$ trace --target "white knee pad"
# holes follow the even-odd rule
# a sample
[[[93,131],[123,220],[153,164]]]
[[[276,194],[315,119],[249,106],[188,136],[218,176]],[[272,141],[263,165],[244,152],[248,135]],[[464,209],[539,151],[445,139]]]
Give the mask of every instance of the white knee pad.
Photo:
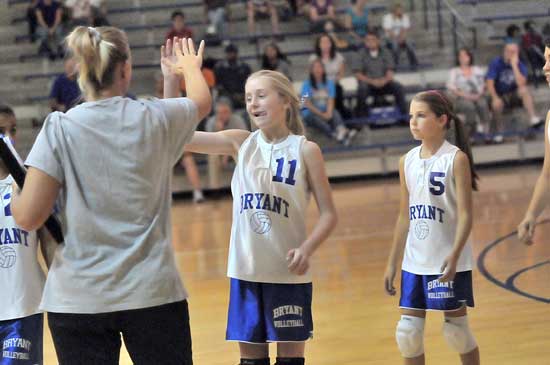
[[[396,332],[396,341],[403,357],[410,358],[418,357],[424,353],[424,333],[425,319],[417,317],[405,315],[402,315],[400,320],[397,325]]]
[[[446,318],[443,327],[443,334],[449,346],[460,354],[465,354],[470,352],[476,348],[477,344],[475,339],[469,328],[467,315],[460,317],[452,317]]]

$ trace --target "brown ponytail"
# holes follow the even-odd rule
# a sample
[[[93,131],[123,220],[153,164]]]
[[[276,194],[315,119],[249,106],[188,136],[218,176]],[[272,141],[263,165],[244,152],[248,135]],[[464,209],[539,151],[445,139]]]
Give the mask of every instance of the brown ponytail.
[[[427,104],[437,117],[441,117],[442,115],[446,115],[448,119],[447,128],[450,128],[452,122],[455,130],[455,143],[458,148],[467,155],[469,162],[472,180],[472,190],[478,190],[478,186],[477,182],[479,178],[475,170],[473,157],[468,137],[465,133],[463,124],[459,117],[455,114],[453,104],[444,93],[436,90],[430,90],[432,91],[420,92],[414,96],[413,100]]]
[[[79,86],[84,95],[89,99],[95,99],[102,90],[110,87],[114,81],[114,72],[117,65],[128,60],[130,55],[127,37],[125,33],[119,29],[112,27],[102,27],[94,28],[90,27],[78,26],[66,38],[67,45],[79,64],[79,76],[78,80]]]

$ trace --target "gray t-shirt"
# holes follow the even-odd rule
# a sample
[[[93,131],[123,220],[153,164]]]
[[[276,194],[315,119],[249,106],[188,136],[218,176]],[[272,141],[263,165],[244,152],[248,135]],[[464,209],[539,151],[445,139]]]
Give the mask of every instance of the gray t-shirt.
[[[151,307],[182,300],[188,297],[179,276],[172,248],[170,211],[172,168],[182,154],[184,144],[190,140],[198,122],[197,108],[194,102],[186,98],[142,100],[135,101],[121,96],[82,104],[65,113],[54,112],[48,116],[25,163],[42,171],[54,178],[62,184],[60,195],[60,217],[64,227],[65,243],[57,247],[52,265],[47,278],[41,305],[42,310],[64,313],[99,313]]]
[[[383,78],[388,70],[395,70],[395,65],[393,59],[390,54],[381,48],[379,50],[377,55],[373,56],[369,50],[364,48],[360,50],[358,57],[354,57],[353,72],[362,72],[370,78]]]

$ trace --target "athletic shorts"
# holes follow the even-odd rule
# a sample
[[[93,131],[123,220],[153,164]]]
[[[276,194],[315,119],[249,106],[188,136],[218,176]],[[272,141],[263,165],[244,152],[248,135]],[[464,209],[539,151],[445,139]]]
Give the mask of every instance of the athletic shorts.
[[[312,283],[298,284],[282,284],[262,283],[245,281],[231,278],[231,282],[226,339],[230,341],[235,341],[253,343],[280,342],[298,342],[305,341],[312,337],[313,326],[311,309],[312,295]]]
[[[0,365],[42,365],[43,361],[43,313],[33,315],[17,319],[11,320],[0,321],[0,342],[2,349],[0,356]]]
[[[447,311],[457,310],[466,305],[470,307],[474,307],[473,289],[472,282],[472,271],[457,272],[453,281],[445,283],[439,283],[438,278],[442,275],[418,275],[402,270],[400,307],[411,309]]]

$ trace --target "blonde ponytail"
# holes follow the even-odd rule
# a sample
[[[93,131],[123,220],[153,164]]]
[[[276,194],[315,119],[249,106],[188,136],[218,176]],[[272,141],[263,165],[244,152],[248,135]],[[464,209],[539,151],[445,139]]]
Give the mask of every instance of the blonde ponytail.
[[[122,31],[113,27],[100,27],[96,28],[80,26],[74,29],[66,38],[67,45],[79,64],[79,74],[78,83],[81,90],[87,98],[95,99],[101,91],[111,86],[114,80],[114,72],[117,65],[128,60],[130,53],[126,34]]]
[[[291,81],[283,74],[277,71],[265,70],[261,70],[251,74],[246,81],[256,78],[262,77],[268,79],[274,89],[278,92],[280,96],[286,99],[289,103],[289,108],[286,117],[286,123],[289,130],[296,135],[303,135],[305,132],[304,124],[301,118],[300,107],[300,100],[292,85]]]

